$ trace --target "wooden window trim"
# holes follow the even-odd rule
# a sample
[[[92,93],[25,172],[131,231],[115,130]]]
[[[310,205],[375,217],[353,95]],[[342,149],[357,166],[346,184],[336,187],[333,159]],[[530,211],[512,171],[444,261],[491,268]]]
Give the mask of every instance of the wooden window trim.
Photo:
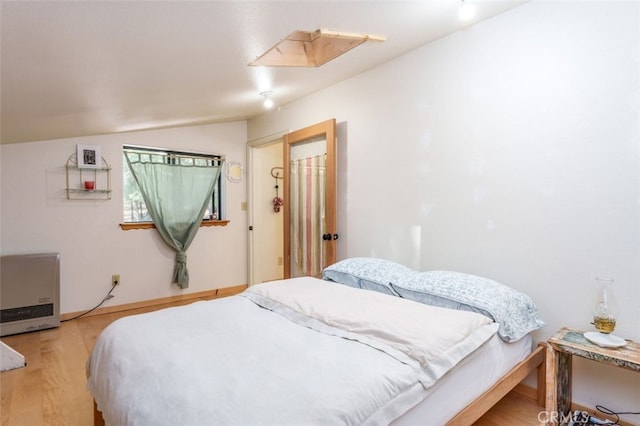
[[[148,229],[155,229],[156,227],[153,222],[133,222],[129,223],[121,223],[120,225],[121,229],[127,231],[127,230]],[[200,227],[222,226],[226,226],[231,221],[227,220],[203,220],[200,225]]]

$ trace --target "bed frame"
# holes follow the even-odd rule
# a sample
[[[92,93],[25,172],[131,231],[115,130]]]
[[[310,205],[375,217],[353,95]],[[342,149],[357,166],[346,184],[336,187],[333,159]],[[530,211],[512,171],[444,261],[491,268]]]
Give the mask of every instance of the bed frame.
[[[472,424],[485,414],[492,407],[523,380],[537,368],[537,404],[543,408],[545,405],[545,398],[546,372],[545,374],[546,361],[545,357],[546,347],[546,343],[539,343],[535,350],[524,360],[518,364],[490,388],[462,410],[447,423],[447,426],[467,426]]]
[[[545,403],[545,356],[546,344],[540,342],[535,350],[524,360],[519,363],[489,389],[461,411],[447,423],[447,426],[467,426],[472,424],[481,417],[492,407],[529,375],[537,369],[537,404],[544,407]],[[94,426],[105,426],[105,422],[94,399]]]

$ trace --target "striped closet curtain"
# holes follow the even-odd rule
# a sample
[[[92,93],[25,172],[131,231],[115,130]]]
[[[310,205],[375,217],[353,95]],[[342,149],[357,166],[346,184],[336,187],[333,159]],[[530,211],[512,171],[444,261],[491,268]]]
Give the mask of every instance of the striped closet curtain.
[[[325,228],[324,218],[325,206],[325,174],[326,154],[294,160],[290,164],[290,172],[291,182],[290,186],[291,232],[291,277],[306,276],[321,276],[323,267],[323,258],[322,233]]]

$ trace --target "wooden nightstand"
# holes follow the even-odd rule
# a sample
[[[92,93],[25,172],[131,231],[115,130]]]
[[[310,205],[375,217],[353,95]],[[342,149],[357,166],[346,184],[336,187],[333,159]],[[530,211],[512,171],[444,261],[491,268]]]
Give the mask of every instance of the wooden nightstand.
[[[567,328],[563,328],[549,339],[546,352],[546,395],[545,412],[550,413],[558,413],[557,419],[562,420],[571,411],[571,378],[572,356],[577,356],[597,362],[640,372],[640,344],[629,340],[623,348],[606,348],[595,345],[585,338],[583,331]]]

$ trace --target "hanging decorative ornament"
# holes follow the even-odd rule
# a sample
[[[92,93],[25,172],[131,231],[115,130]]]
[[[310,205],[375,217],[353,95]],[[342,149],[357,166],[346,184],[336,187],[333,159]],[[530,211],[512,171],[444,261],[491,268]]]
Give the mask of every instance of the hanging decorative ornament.
[[[275,188],[276,190],[276,197],[272,200],[273,206],[273,211],[275,212],[279,212],[281,207],[285,204],[283,198],[279,197],[278,191],[279,187],[278,183],[278,179],[280,179],[279,174],[277,171],[274,176],[274,170],[272,169],[271,173],[274,178],[275,178],[276,182]]]
[[[280,197],[276,196],[273,200],[273,208],[274,212],[279,212],[282,205],[283,206],[284,204],[284,200]]]

